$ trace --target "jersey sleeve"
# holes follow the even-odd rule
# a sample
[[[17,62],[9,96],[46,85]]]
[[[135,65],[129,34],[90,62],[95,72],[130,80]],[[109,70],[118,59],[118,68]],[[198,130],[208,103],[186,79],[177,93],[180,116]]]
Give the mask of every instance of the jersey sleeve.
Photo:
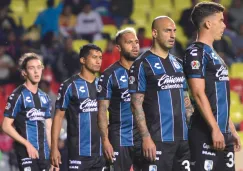
[[[59,89],[57,98],[55,106],[56,109],[59,109],[63,111],[67,109],[68,105],[69,105],[72,94],[72,83],[62,83]]]
[[[51,118],[52,106],[52,102],[49,96],[47,94],[48,103],[48,107],[45,113],[45,117],[46,119]]]
[[[131,67],[129,71],[129,92],[132,93],[144,93],[146,90],[146,77],[144,67],[144,62],[140,60],[136,60]]]
[[[5,117],[14,118],[15,118],[20,111],[21,111],[22,99],[21,94],[16,94],[12,93],[9,97],[7,102],[6,105],[5,109],[4,114]]]
[[[98,100],[109,100],[111,98],[112,94],[112,84],[113,86],[112,78],[112,74],[107,74],[109,73],[104,72],[100,77],[98,84]]]
[[[184,72],[186,76],[186,78],[204,78],[205,76],[205,71],[207,62],[207,58],[206,57],[203,49],[202,48],[194,47],[195,48],[191,48],[186,52],[183,63]]]

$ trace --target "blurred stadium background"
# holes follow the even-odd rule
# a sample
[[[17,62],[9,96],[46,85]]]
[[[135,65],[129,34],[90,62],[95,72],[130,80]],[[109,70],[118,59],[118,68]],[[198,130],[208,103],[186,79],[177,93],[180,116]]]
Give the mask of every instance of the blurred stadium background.
[[[79,70],[78,58],[79,48],[86,43],[92,42],[102,48],[103,52],[103,61],[101,71],[120,58],[114,43],[114,37],[118,29],[129,27],[134,27],[137,31],[142,52],[150,47],[151,43],[151,23],[154,18],[161,15],[168,15],[177,23],[177,40],[175,46],[171,51],[172,54],[182,58],[185,49],[189,43],[195,40],[194,28],[190,22],[189,17],[193,4],[197,2],[196,0],[62,0],[64,1],[55,0],[52,7],[52,0],[0,0],[0,109],[0,122],[2,121],[5,105],[7,98],[16,87],[23,82],[17,69],[17,61],[22,54],[28,52],[35,52],[41,54],[43,57],[45,68],[42,81],[40,87],[49,94],[54,102],[60,83]],[[230,115],[241,137],[241,142],[243,142],[243,37],[243,4],[242,0],[216,0],[226,7],[225,16],[226,29],[223,37],[221,41],[217,41],[214,46],[216,50],[226,62],[229,68],[231,95],[231,106]],[[16,159],[13,149],[13,141],[0,130],[0,170],[6,171],[11,170],[17,170]],[[66,137],[65,124],[64,124],[60,138],[60,147],[62,154],[66,155],[65,141]],[[236,163],[237,171],[243,170],[243,151],[236,154]],[[49,7],[46,6],[48,1]]]

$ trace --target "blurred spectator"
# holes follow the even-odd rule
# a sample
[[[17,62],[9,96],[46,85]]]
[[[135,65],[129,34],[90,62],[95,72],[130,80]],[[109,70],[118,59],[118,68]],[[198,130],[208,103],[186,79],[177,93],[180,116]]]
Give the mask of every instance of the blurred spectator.
[[[58,35],[59,27],[58,20],[59,22],[59,17],[61,13],[63,8],[63,4],[62,1],[64,0],[60,0],[60,1],[59,5],[55,8],[54,7],[54,0],[47,0],[47,9],[46,9],[39,14],[36,19],[34,23],[34,26],[40,26],[41,33],[41,37],[42,37],[48,32],[53,32],[57,35]]]
[[[79,61],[79,57],[77,53],[73,50],[72,43],[73,41],[71,37],[65,39],[64,47],[62,52],[61,52],[59,57],[56,62],[56,68],[54,69],[54,73],[55,77],[58,82],[62,82],[73,75],[79,72],[80,70],[80,63],[76,61]]]
[[[7,48],[7,52],[13,59],[15,63],[16,65],[18,60],[18,59],[20,56],[20,48],[21,50],[19,39],[18,41],[15,33],[15,32],[11,30],[11,31],[8,32],[7,37],[8,46]]]
[[[70,5],[72,8],[72,10],[73,14],[77,15],[81,12],[83,7],[86,2],[89,2],[89,0],[64,0],[64,4],[66,5]]]
[[[239,23],[239,26],[237,30],[238,34],[239,35],[235,37],[233,41],[233,46],[235,50],[236,56],[236,61],[241,62],[243,62],[243,21],[240,25]]]
[[[131,18],[130,18],[133,11],[133,7],[134,3],[133,0],[111,0],[111,14],[115,23],[117,27],[118,28],[119,28],[124,24],[134,24],[134,23]]]
[[[6,54],[6,42],[2,40],[0,40],[0,84],[5,84],[10,82],[11,81],[10,79],[11,75],[13,72],[15,68],[15,66],[14,62],[10,56]]]
[[[193,9],[193,8],[198,2],[198,0],[191,0],[191,7],[186,9],[182,12],[181,17],[179,21],[179,24],[183,29],[184,34],[186,35],[189,40],[193,35],[196,30],[191,20],[191,13]]]
[[[51,89],[51,83],[50,81],[52,80],[45,79],[44,77],[44,79],[40,81],[39,86],[39,88],[43,91],[50,97],[51,101],[52,111],[51,109],[52,118],[54,117],[55,109],[55,104],[57,96],[56,95]]]
[[[13,18],[10,16],[8,14],[9,11],[8,6],[2,7],[1,5],[0,8],[0,30],[4,31],[4,33],[6,33],[10,30],[12,30],[16,31],[17,27],[17,26]]]
[[[118,51],[117,47],[116,47],[114,42],[111,40],[109,40],[107,44],[106,50],[103,52],[102,59],[102,63],[100,71],[101,73],[105,71],[104,70],[114,63],[120,59],[119,51]]]
[[[42,40],[42,43],[40,48],[44,63],[46,65],[54,66],[55,65],[58,54],[59,49],[53,32],[47,32],[44,36]]]
[[[59,21],[60,33],[65,37],[71,36],[73,34],[75,23],[76,25],[76,16],[72,14],[72,10],[70,5],[65,5],[67,6],[64,6],[63,12],[60,16]]]
[[[231,6],[230,7],[228,11],[229,21],[230,27],[235,30],[237,30],[238,27],[241,22],[243,22],[243,5],[242,0],[232,0]]]
[[[83,8],[82,12],[77,16],[77,23],[75,29],[76,33],[78,38],[84,39],[90,41],[88,42],[92,42],[95,40],[97,40],[102,39],[102,35],[101,33],[103,28],[103,24],[101,18],[99,14],[91,9],[91,5],[90,3],[86,3]]]
[[[224,35],[225,36],[222,36],[221,40],[215,41],[213,45],[216,51],[219,55],[224,61],[227,65],[228,66],[229,66],[234,62],[235,58],[235,54],[233,49],[231,40],[228,36]]]
[[[145,37],[146,33],[146,31],[144,27],[139,27],[141,28],[138,28],[137,32],[137,36],[139,41],[140,49],[140,53],[142,53],[149,49],[151,47],[152,43],[152,39],[148,38]]]
[[[182,46],[180,42],[176,40],[175,39],[175,43],[172,49],[170,49],[170,53],[181,59],[183,59],[184,53],[183,47]]]

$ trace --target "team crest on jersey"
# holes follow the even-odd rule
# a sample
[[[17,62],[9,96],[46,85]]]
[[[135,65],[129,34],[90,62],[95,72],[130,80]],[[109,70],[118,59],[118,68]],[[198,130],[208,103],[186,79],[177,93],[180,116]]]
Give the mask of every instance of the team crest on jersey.
[[[11,108],[11,104],[8,102],[6,105],[5,109],[8,110]]]
[[[210,171],[213,170],[213,161],[211,160],[205,160],[204,164],[204,168],[206,171]]]
[[[26,167],[25,166],[24,171],[31,171],[31,167]]]
[[[103,86],[99,85],[97,87],[97,92],[101,92],[102,91],[102,87]]]
[[[200,65],[200,62],[196,60],[194,60],[191,62],[191,66],[193,70],[195,69],[199,69]]]
[[[157,165],[149,165],[149,171],[157,171]]]
[[[130,76],[129,79],[129,84],[133,84],[135,81],[135,77],[134,76]]]
[[[47,102],[46,98],[42,96],[40,98],[43,103],[46,104]]]

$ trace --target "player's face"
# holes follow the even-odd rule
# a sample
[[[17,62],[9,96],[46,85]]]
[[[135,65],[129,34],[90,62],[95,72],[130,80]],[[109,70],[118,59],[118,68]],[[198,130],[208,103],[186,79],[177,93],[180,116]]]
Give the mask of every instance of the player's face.
[[[26,67],[26,68],[23,72],[23,74],[27,80],[28,80],[34,84],[39,83],[41,79],[43,68],[44,68],[43,65],[40,60],[36,59],[31,59],[33,60],[28,61]]]
[[[170,49],[174,46],[176,35],[176,27],[174,22],[170,20],[166,20],[159,28],[158,30],[153,29],[153,36],[159,45],[165,49]]]
[[[211,33],[214,38],[214,40],[220,40],[223,34],[224,30],[226,27],[225,23],[224,25],[224,20],[223,13],[221,12],[219,13],[217,13],[212,16],[210,20],[211,20],[212,26]]]
[[[87,57],[79,59],[81,60],[81,62],[86,69],[93,73],[98,72],[99,72],[101,66],[102,60],[102,52],[95,50],[91,50],[90,49],[89,54]]]
[[[139,51],[140,47],[139,46],[139,42],[137,36],[133,33],[128,33],[130,32],[123,34],[120,40],[120,42],[118,46],[118,48],[122,55],[123,56],[128,60],[130,61],[134,61],[138,56],[139,55]]]

